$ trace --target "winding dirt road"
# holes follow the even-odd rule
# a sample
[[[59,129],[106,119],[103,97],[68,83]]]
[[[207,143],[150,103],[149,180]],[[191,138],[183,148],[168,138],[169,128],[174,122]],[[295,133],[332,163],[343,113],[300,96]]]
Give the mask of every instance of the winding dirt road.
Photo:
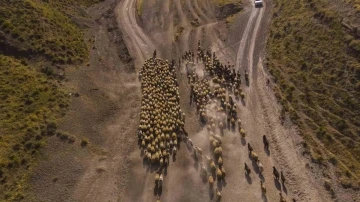
[[[226,184],[222,184],[223,201],[278,201],[280,189],[287,198],[295,198],[299,201],[322,201],[315,183],[305,169],[305,163],[298,152],[296,144],[300,141],[297,137],[296,131],[292,126],[284,127],[279,120],[280,108],[276,102],[272,92],[266,85],[267,76],[262,66],[260,58],[266,34],[266,27],[268,23],[265,17],[269,18],[270,5],[263,8],[254,8],[251,2],[247,4],[241,15],[237,18],[243,26],[233,30],[242,34],[233,39],[238,46],[226,44],[220,39],[216,31],[217,20],[211,12],[203,13],[201,6],[210,7],[208,1],[200,0],[191,1],[187,0],[183,4],[179,1],[172,1],[166,6],[161,6],[159,2],[147,1],[144,6],[150,5],[153,10],[146,16],[148,22],[153,22],[163,15],[164,10],[168,21],[175,21],[175,15],[180,19],[178,26],[183,26],[184,30],[178,42],[173,41],[175,27],[165,28],[157,22],[150,29],[148,24],[145,31],[137,24],[135,13],[135,0],[124,0],[119,6],[118,13],[122,30],[128,34],[127,46],[132,50],[131,54],[141,62],[154,50],[154,44],[163,44],[155,46],[169,59],[178,58],[182,52],[190,49],[195,51],[198,39],[208,47],[220,53],[218,55],[222,61],[229,61],[236,64],[236,68],[242,72],[248,70],[250,77],[250,86],[242,85],[246,95],[245,103],[238,103],[240,117],[248,134],[245,143],[240,140],[239,134],[227,131],[224,137],[224,159],[227,170]],[[164,189],[161,198],[165,201],[204,201],[209,200],[209,192],[206,184],[200,181],[198,166],[191,157],[186,145],[182,144],[177,160],[170,165],[165,181]],[[135,150],[132,154],[132,173],[126,196],[125,201],[154,201],[153,176],[142,164],[139,151]],[[196,145],[206,148],[208,139],[198,123],[196,114],[188,102],[189,92],[189,87],[183,76],[179,72],[180,84],[181,106],[187,115],[186,129]],[[249,158],[246,145],[247,142],[251,143],[265,168],[265,172],[261,178],[256,173],[252,173],[249,179],[245,177],[243,167],[244,162],[256,168]],[[287,179],[285,188],[273,180],[272,171],[273,165],[283,171]],[[270,140],[270,155],[263,150],[262,135],[267,135]],[[268,191],[266,196],[261,194],[260,179],[264,180]],[[199,27],[192,27],[188,21],[197,17],[200,23]],[[152,36],[157,35],[156,39],[146,35],[145,32],[151,32]],[[173,27],[177,22],[169,22]]]
[[[316,182],[316,180],[306,167],[307,160],[302,157],[299,144],[302,140],[297,134],[295,129],[289,122],[282,125],[279,119],[280,108],[271,89],[266,84],[268,76],[262,64],[262,60],[271,12],[271,1],[266,1],[264,8],[255,8],[251,0],[243,4],[244,9],[235,16],[235,21],[227,28],[226,22],[217,20],[215,9],[210,0],[143,0],[143,8],[141,18],[136,14],[136,0],[110,0],[92,9],[99,24],[90,35],[103,39],[95,42],[91,55],[90,66],[82,69],[75,74],[69,73],[70,82],[81,95],[74,103],[64,122],[71,134],[89,134],[90,139],[105,152],[78,149],[73,145],[69,148],[60,143],[54,143],[57,147],[48,147],[52,154],[50,161],[43,164],[34,178],[34,190],[38,193],[39,201],[76,201],[97,202],[102,201],[139,202],[156,202],[156,195],[161,195],[162,202],[191,202],[214,201],[212,193],[200,177],[199,165],[193,158],[191,149],[181,142],[176,161],[170,163],[164,181],[164,187],[161,194],[154,190],[154,171],[149,169],[143,162],[140,150],[137,146],[137,131],[140,109],[141,93],[137,73],[144,61],[151,56],[155,48],[160,57],[170,60],[174,59],[178,60],[185,51],[196,51],[199,39],[203,48],[209,48],[216,53],[221,62],[233,64],[243,75],[245,70],[249,71],[250,79],[249,86],[243,82],[242,87],[246,101],[237,103],[239,115],[242,121],[242,125],[247,132],[246,141],[242,141],[238,133],[226,130],[223,139],[223,156],[226,173],[226,182],[217,184],[222,194],[222,201],[237,202],[279,201],[279,191],[289,200],[296,197],[297,201],[310,202],[330,201]],[[204,149],[204,153],[209,153],[209,141],[207,131],[200,126],[198,115],[194,107],[189,104],[190,88],[184,71],[178,71],[178,76],[181,109],[186,115],[185,128],[194,144]],[[131,56],[135,59],[135,69],[127,66],[120,61],[116,42],[117,35],[110,37],[104,14],[109,10],[109,6],[114,6],[117,23]],[[257,166],[250,160],[246,143],[251,144],[264,167],[263,177],[258,174]],[[273,179],[272,170],[273,166],[284,172],[286,179],[285,188]],[[270,142],[270,154],[264,151],[262,139],[263,134],[267,136]],[[244,161],[248,164],[253,171],[248,178],[244,175]],[[263,196],[260,186],[260,179],[265,181],[268,193]],[[199,26],[191,25],[191,21],[199,18]],[[54,176],[59,176],[59,182],[53,183]],[[184,30],[180,33],[176,33],[180,27]],[[99,89],[90,92],[89,89]],[[184,68],[183,63],[180,70]]]
[[[123,33],[126,33],[125,37],[129,38],[131,42],[131,46],[128,46],[130,50],[132,56],[139,62],[138,65],[142,63],[149,57],[151,57],[152,53],[155,49],[155,47],[150,39],[143,31],[138,25],[136,19],[136,1],[132,0],[123,0],[119,5],[117,9],[119,24],[121,24]]]

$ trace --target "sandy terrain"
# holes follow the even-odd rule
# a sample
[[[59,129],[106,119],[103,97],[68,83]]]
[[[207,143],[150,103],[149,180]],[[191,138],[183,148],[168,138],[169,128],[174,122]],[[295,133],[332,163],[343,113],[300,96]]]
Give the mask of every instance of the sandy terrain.
[[[295,198],[299,201],[313,201],[317,202],[330,200],[306,166],[307,160],[301,156],[300,138],[296,133],[296,129],[288,122],[282,124],[279,118],[280,109],[271,90],[265,83],[268,77],[261,60],[265,42],[267,28],[271,15],[271,3],[267,1],[263,8],[254,8],[252,1],[245,2],[243,11],[237,15],[234,23],[227,29],[224,21],[220,22],[215,18],[214,6],[206,0],[172,0],[166,1],[146,0],[141,18],[136,15],[136,0],[108,0],[89,9],[93,19],[88,22],[90,28],[87,37],[97,39],[91,52],[90,66],[68,71],[68,87],[81,94],[79,98],[74,98],[72,107],[60,127],[79,137],[87,137],[91,143],[89,147],[81,148],[78,143],[71,145],[57,141],[56,137],[50,138],[48,146],[45,151],[45,160],[41,162],[32,180],[36,201],[155,201],[158,194],[154,189],[154,173],[143,162],[140,150],[137,145],[137,132],[141,93],[137,75],[140,65],[157,49],[159,55],[167,60],[177,59],[187,50],[195,51],[198,39],[202,41],[202,45],[215,51],[222,62],[233,64],[244,74],[244,70],[249,71],[250,81],[248,86],[243,82],[243,88],[246,96],[245,101],[238,103],[238,110],[243,126],[247,132],[246,142],[242,141],[238,133],[226,130],[223,141],[224,164],[227,172],[226,183],[218,184],[223,196],[222,201],[279,201],[279,191],[289,200]],[[184,201],[209,201],[214,200],[207,184],[202,182],[199,172],[199,166],[191,155],[191,150],[182,142],[176,160],[168,167],[160,200],[169,202]],[[201,128],[196,111],[189,103],[189,86],[183,72],[178,72],[181,108],[186,114],[185,128],[193,142],[208,152],[208,138],[206,132]],[[250,161],[246,144],[250,142],[265,168],[262,178],[256,171],[256,165]],[[272,165],[284,172],[286,179],[285,187],[274,181],[272,174]],[[262,135],[267,135],[270,141],[270,153],[265,152],[262,141]],[[126,52],[123,46],[124,42],[134,61],[126,62],[121,59]],[[249,177],[245,177],[244,162],[248,163],[253,171]],[[260,179],[264,179],[267,189],[266,196],[261,194]],[[185,28],[178,40],[173,39],[178,26]],[[199,19],[200,26],[193,27],[189,21]],[[109,32],[108,27],[118,27],[118,31]],[[57,182],[52,181],[56,176]]]

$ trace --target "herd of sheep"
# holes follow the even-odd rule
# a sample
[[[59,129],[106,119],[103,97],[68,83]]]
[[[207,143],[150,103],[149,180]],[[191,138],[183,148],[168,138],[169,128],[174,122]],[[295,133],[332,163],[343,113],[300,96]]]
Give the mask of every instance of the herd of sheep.
[[[186,67],[185,69],[190,89],[190,104],[194,106],[199,116],[199,120],[207,130],[209,136],[210,154],[206,155],[200,147],[194,145],[192,140],[188,136],[184,128],[185,120],[185,115],[180,109],[178,84],[176,76],[176,67],[174,59],[171,63],[166,61],[156,58],[156,50],[152,58],[148,59],[142,67],[139,75],[143,97],[142,98],[139,132],[139,143],[144,152],[144,160],[158,169],[155,176],[155,186],[161,189],[163,180],[163,170],[167,168],[171,153],[174,159],[181,140],[184,141],[188,146],[192,148],[194,159],[200,163],[200,175],[204,181],[207,181],[211,190],[214,190],[214,180],[220,181],[225,179],[226,174],[223,160],[222,137],[224,130],[228,129],[234,131],[237,129],[242,138],[245,138],[246,132],[242,127],[237,112],[237,101],[246,98],[241,88],[241,76],[240,71],[236,72],[233,65],[223,65],[214,53],[202,49],[199,42],[196,55],[190,51],[186,52],[179,60],[179,67]],[[257,155],[250,144],[248,143],[249,156],[256,164],[261,175],[264,169]],[[285,179],[283,173],[279,173],[275,167],[273,167],[273,174],[278,181],[280,176],[284,185]],[[217,186],[215,189],[215,200],[220,202],[221,194]],[[263,137],[264,149],[269,150],[269,142],[265,134]],[[251,173],[250,167],[244,162],[246,176]],[[261,179],[260,186],[264,195],[266,192],[266,188],[264,183]],[[203,72],[199,73],[197,66],[201,64]],[[245,72],[245,81],[248,82],[249,78],[247,72]],[[280,201],[284,202],[285,199],[280,192]],[[160,197],[158,197],[156,202],[160,202]]]

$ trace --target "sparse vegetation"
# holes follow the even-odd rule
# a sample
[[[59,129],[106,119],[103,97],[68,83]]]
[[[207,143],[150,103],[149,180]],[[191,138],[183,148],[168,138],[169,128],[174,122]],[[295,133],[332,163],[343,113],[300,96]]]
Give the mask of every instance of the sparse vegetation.
[[[0,176],[0,201],[17,201],[24,198],[24,189],[26,189],[26,181],[29,176],[29,169],[34,163],[39,151],[46,142],[46,136],[55,135],[57,128],[56,119],[66,110],[69,104],[67,96],[64,91],[59,88],[54,81],[50,80],[43,74],[28,66],[21,64],[21,61],[9,56],[4,56],[0,55],[0,130],[1,134],[0,139],[0,169],[2,174]]]
[[[241,3],[241,0],[213,0],[214,3],[220,6],[223,6],[229,4],[233,4],[233,3],[237,4]]]
[[[235,17],[237,16],[233,15],[231,15],[226,18],[226,23],[227,25],[232,24],[235,20],[236,18]]]
[[[84,42],[83,35],[81,31],[67,15],[71,15],[75,14],[74,8],[70,9],[72,4],[81,5],[78,1],[54,1],[50,2],[29,0],[23,1],[9,1],[0,7],[0,36],[1,51],[8,55],[14,54],[26,57],[40,55],[53,62],[60,63],[76,63],[83,62],[88,56],[87,46]],[[87,0],[82,2],[88,4],[93,1]],[[67,11],[66,15],[63,11]]]
[[[338,176],[341,181],[355,185],[360,185],[360,139],[358,135],[360,131],[360,105],[359,82],[360,74],[359,43],[351,33],[346,32],[342,25],[341,16],[329,8],[324,1],[310,1],[306,2],[298,1],[291,2],[282,0],[276,0],[267,48],[267,59],[266,64],[274,78],[276,95],[283,107],[282,118],[288,115],[300,127],[302,135],[306,142],[306,147],[314,162],[323,163],[328,160],[339,168]]]
[[[0,6],[0,128],[0,201],[18,201],[26,199],[27,195],[28,181],[40,150],[46,143],[47,136],[57,135],[61,139],[70,143],[74,141],[74,137],[65,132],[58,131],[57,119],[64,115],[69,106],[69,97],[65,90],[59,86],[59,81],[65,78],[60,72],[62,67],[54,68],[52,64],[63,64],[67,63],[78,64],[86,60],[88,56],[88,50],[83,38],[82,30],[76,25],[71,17],[86,17],[86,12],[80,8],[98,2],[98,0],[69,0],[47,1],[25,0],[23,1],[7,1]],[[54,183],[58,178],[54,178]]]
[[[137,0],[136,3],[136,7],[138,16],[141,16],[142,14],[143,9],[143,5],[144,1],[142,0]]]
[[[85,138],[84,137],[81,141],[81,146],[84,147],[88,145],[89,144],[89,140]]]
[[[184,30],[184,27],[180,26],[178,26],[176,30],[176,31],[174,39],[176,42],[178,40]]]

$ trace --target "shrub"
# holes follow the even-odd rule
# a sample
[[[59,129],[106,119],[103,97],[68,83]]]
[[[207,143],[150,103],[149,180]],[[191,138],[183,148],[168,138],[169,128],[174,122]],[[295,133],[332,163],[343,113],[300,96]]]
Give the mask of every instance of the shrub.
[[[89,142],[88,139],[84,138],[81,140],[81,146],[83,147],[87,146]]]

